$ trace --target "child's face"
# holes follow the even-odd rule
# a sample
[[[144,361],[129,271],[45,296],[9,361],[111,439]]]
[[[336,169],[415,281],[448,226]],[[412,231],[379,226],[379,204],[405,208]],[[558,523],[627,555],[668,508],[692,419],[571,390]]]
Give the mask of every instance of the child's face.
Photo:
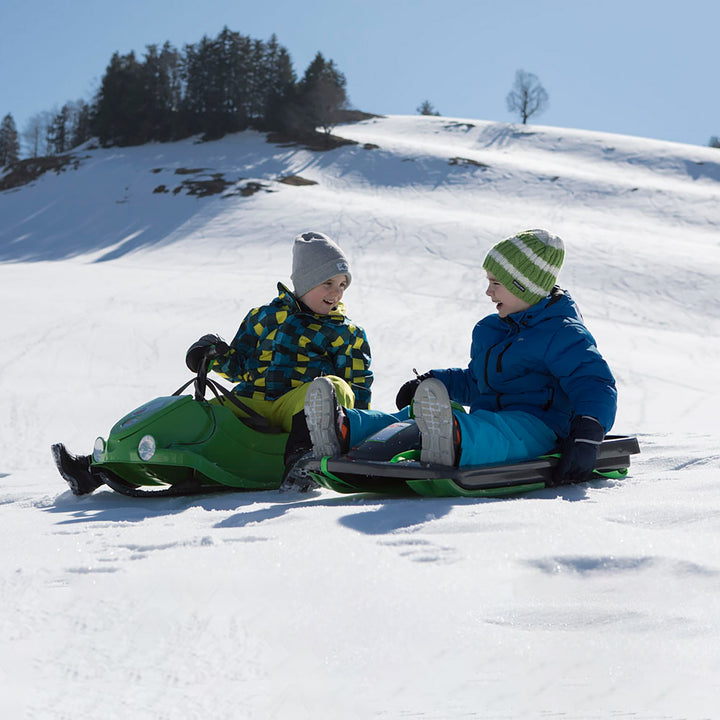
[[[496,305],[496,309],[500,317],[504,318],[510,314],[528,309],[530,304],[519,298],[512,293],[489,272],[487,272],[488,286],[486,293]]]
[[[304,294],[300,299],[309,309],[315,313],[323,315],[329,314],[338,304],[341,300],[347,285],[347,276],[343,274],[338,274]]]

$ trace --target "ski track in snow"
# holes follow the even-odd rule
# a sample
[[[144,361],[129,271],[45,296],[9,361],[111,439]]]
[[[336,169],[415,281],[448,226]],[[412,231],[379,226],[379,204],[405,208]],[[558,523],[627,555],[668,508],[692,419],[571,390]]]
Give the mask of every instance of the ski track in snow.
[[[322,153],[270,145],[256,132],[217,141],[80,151],[80,167],[0,195],[0,286],[5,351],[0,359],[0,513],[6,557],[0,576],[0,710],[5,718],[262,719],[632,718],[636,720],[714,718],[720,693],[720,506],[718,431],[720,328],[720,164],[716,149],[539,126],[525,128],[465,119],[394,116],[337,129],[360,144]],[[231,337],[247,310],[274,297],[276,281],[288,282],[291,238],[304,229],[321,229],[337,239],[350,255],[354,281],[345,298],[350,317],[366,328],[373,350],[375,408],[392,408],[397,387],[417,370],[466,364],[473,325],[493,308],[486,297],[482,259],[492,243],[521,228],[547,226],[565,238],[568,253],[560,281],[574,296],[618,379],[620,407],[614,432],[638,435],[641,448],[628,477],[510,499],[422,498],[257,492],[194,498],[135,499],[101,489],[89,497],[74,498],[52,466],[48,445],[59,440],[83,453],[127,411],[186,382],[185,349],[206,331]],[[232,183],[225,195],[200,199],[174,190],[194,167],[196,180],[221,171]],[[293,188],[277,181],[289,173],[319,184]],[[249,198],[237,193],[248,180],[264,187]]]

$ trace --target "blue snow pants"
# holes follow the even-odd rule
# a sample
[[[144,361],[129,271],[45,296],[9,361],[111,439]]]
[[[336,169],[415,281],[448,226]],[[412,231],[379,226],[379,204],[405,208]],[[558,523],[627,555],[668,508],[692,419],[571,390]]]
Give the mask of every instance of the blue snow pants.
[[[551,451],[557,443],[557,435],[543,421],[528,413],[517,411],[496,411],[478,410],[472,413],[465,413],[455,410],[454,415],[459,424],[461,432],[461,452],[459,466],[484,465],[517,462],[534,458]],[[393,423],[410,419],[410,407],[395,413],[385,413],[380,411],[345,409],[350,425],[350,443],[356,446],[373,434]]]

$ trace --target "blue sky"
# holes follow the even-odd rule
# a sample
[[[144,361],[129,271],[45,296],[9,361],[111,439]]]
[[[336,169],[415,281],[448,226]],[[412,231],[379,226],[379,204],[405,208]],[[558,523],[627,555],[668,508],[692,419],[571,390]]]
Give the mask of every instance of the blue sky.
[[[496,121],[514,121],[504,102],[519,68],[536,74],[550,96],[549,109],[531,120],[539,124],[613,132],[703,145],[720,132],[720,97],[716,43],[720,19],[718,0],[591,0],[234,0],[0,0],[0,118],[11,112],[20,132],[31,115],[60,107],[66,100],[91,99],[114,51],[142,55],[147,45],[169,41],[178,48],[218,34],[223,27],[266,41],[274,32],[290,54],[299,77],[318,50],[346,75],[348,93],[354,107],[379,114],[414,114],[421,101],[428,99],[442,115]]]

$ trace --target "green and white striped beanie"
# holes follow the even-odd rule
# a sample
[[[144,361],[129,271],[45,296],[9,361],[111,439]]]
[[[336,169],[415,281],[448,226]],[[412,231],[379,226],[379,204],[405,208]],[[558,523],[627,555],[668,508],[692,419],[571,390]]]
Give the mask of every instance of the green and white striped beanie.
[[[519,298],[532,305],[538,302],[549,294],[555,284],[564,259],[564,243],[560,237],[542,229],[535,229],[519,233],[500,242],[492,248],[484,260],[483,268],[500,281],[502,285]]]

